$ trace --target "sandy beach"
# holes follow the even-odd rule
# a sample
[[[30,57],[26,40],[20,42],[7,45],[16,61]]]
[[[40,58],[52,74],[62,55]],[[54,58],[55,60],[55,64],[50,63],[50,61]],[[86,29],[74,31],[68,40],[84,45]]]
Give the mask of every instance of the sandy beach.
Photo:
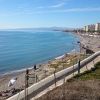
[[[9,91],[13,88],[18,89],[18,91],[19,91],[25,88],[25,71],[21,72],[5,75],[3,76],[0,76],[0,100],[3,100],[7,98],[13,94],[7,94],[7,96],[5,96],[5,93],[3,97],[2,94],[3,93],[5,92],[3,91],[9,90]],[[63,65],[62,67],[61,62],[63,57],[64,61],[68,61],[67,64],[69,64],[71,62],[69,58],[75,56],[74,54],[68,55],[65,54],[65,55],[61,57],[57,57],[57,58],[51,61],[49,61],[46,63],[39,65],[37,65],[38,69],[36,71],[33,69],[32,69],[29,71],[33,76],[34,77],[37,75],[38,77],[37,81],[38,81],[48,76],[48,75],[52,75],[50,74],[54,73],[55,69],[54,66],[52,67],[49,66],[52,65],[57,65],[59,64],[59,70],[63,69]],[[78,34],[74,33],[80,38],[80,42],[85,45],[89,47],[89,48],[95,52],[100,50],[100,36],[98,37],[88,36],[84,35],[80,35],[80,33],[76,33]],[[12,87],[8,87],[8,84],[11,79],[15,77],[17,77],[17,81],[16,82]],[[35,83],[36,79],[34,78],[32,78],[31,80],[30,78],[30,83]],[[59,63],[57,63],[58,61]]]
[[[67,63],[65,63],[69,65],[71,61],[70,62],[70,58],[76,56],[72,54],[73,55],[66,55],[60,56],[51,61],[49,61],[46,63],[40,64],[42,65],[37,65],[37,70],[34,70],[34,67],[32,70],[32,67],[29,71],[29,75],[30,73],[32,77],[33,77],[35,78],[31,78],[29,79],[29,83],[33,83],[31,84],[29,84],[29,86],[35,83],[36,83],[36,77],[35,79],[36,74],[38,76],[37,81],[39,81],[48,76],[54,73],[55,72],[55,68],[56,66],[56,71],[62,70],[63,69],[62,62],[62,58],[65,62],[66,59]],[[0,100],[3,100],[13,95],[12,90],[14,87],[17,91],[18,92],[21,90],[25,89],[25,79],[26,71],[22,71],[24,72],[13,73],[13,74],[4,75],[0,77]],[[8,88],[8,84],[11,79],[16,78],[17,76],[17,80],[16,82],[13,86],[9,87]],[[2,95],[3,93],[3,97]]]
[[[86,46],[90,49],[94,51],[94,52],[99,51],[100,51],[100,35],[93,35],[95,34],[89,35],[89,33],[82,33],[84,34],[78,33],[74,33],[80,38],[80,42]]]

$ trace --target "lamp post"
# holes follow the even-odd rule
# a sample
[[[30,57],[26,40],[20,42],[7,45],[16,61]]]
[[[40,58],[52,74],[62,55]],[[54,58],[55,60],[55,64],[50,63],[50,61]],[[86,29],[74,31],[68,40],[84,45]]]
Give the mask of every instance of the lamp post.
[[[79,41],[76,42],[78,43],[80,48],[80,52],[78,62],[78,75],[80,72],[80,63],[81,55],[80,57],[81,51],[81,42]]]
[[[76,42],[79,44],[80,52],[81,55],[81,42],[79,41]]]

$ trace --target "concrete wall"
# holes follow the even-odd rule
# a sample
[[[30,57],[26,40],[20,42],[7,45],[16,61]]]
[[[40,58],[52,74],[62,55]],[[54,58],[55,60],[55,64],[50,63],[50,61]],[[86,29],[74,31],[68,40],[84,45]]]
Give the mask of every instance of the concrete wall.
[[[35,84],[34,84],[28,88],[28,95],[29,93],[28,98],[29,100],[37,94],[48,87],[49,86],[53,84],[54,84],[55,80],[55,79],[54,75],[52,75],[42,80]],[[78,70],[78,64],[74,65],[74,70],[72,65],[71,67],[70,67],[60,71],[56,73],[56,81],[58,81],[64,77],[69,75]],[[100,51],[97,52],[91,56],[80,62],[82,63],[80,63],[81,69],[83,67],[93,60],[98,56],[100,56]],[[24,100],[25,96],[25,91],[24,90],[19,93],[7,99],[8,100]]]

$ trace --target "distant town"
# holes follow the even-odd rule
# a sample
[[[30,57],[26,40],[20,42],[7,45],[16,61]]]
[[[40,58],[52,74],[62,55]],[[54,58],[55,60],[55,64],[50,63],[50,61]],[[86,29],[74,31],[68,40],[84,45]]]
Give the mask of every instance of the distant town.
[[[86,33],[84,32],[89,33],[87,32],[91,33],[100,34],[100,23],[96,23],[96,24],[87,25],[82,28],[72,29],[66,29],[62,31],[67,32],[77,32]]]
[[[85,26],[84,26],[83,30],[86,32],[100,32],[100,23],[96,23],[98,24],[93,24]]]

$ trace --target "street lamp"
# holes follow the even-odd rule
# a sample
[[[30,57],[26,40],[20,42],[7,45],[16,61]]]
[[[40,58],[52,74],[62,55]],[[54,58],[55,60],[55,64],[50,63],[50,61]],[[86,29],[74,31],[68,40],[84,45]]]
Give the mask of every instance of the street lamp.
[[[76,42],[79,44],[80,50],[80,54],[81,52],[81,42],[79,41]]]
[[[81,42],[79,41],[76,42],[79,44],[80,50],[79,58],[78,63],[78,75],[80,72],[80,60],[81,56],[80,58],[81,50]]]

